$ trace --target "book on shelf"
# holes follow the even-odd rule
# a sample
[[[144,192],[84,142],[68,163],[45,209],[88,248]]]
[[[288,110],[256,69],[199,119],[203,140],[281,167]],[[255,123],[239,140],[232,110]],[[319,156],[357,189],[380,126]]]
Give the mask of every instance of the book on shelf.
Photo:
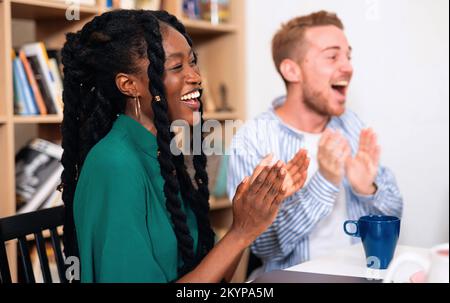
[[[100,6],[108,8],[119,9],[134,9],[135,7],[135,0],[104,0],[100,2]]]
[[[213,24],[227,23],[230,18],[230,5],[229,0],[201,0],[201,15],[202,19],[210,22]]]
[[[182,5],[183,16],[189,19],[198,20],[204,20],[209,22],[213,24],[217,24],[224,23],[228,22],[230,18],[230,5],[229,0],[183,0]]]
[[[24,52],[20,50],[19,55],[19,57],[23,65],[26,72],[28,83],[32,90],[34,97],[35,105],[36,105],[39,112],[36,112],[36,114],[46,115],[47,113],[47,108],[37,83],[36,78],[30,63],[27,58]]]
[[[100,2],[100,6],[108,8],[133,9],[156,10],[158,10],[162,9],[161,8],[162,0],[102,0],[104,1]]]
[[[48,48],[47,50],[47,54],[50,60],[53,59],[55,59],[57,63],[58,67],[58,70],[61,76],[63,73],[62,64],[62,60],[61,49],[56,49]]]
[[[63,106],[63,102],[62,98],[63,92],[63,84],[62,79],[57,60],[54,58],[50,58],[49,61],[49,67],[54,77],[55,83],[55,87],[57,98],[57,106],[62,112]]]
[[[62,96],[62,76],[60,50],[47,50],[42,42],[26,44],[17,50],[17,56],[14,50],[11,51],[11,56],[13,63],[14,106],[14,113],[17,115],[35,115],[62,114],[63,107]]]
[[[22,62],[20,58],[16,57],[13,60],[13,75],[14,97],[14,107],[16,112],[23,115],[35,115],[39,113],[37,108],[35,104],[33,93],[27,79],[26,73]]]
[[[189,19],[197,20],[201,18],[201,14],[200,7],[201,5],[200,0],[183,0],[182,2],[182,6],[183,16]]]
[[[62,96],[58,95],[57,85],[55,80],[57,75],[54,75],[50,67],[50,62],[45,45],[41,42],[24,44],[21,49],[28,60],[32,69],[39,89],[47,109],[47,114],[62,114],[61,100]]]
[[[16,191],[17,213],[24,213],[34,211],[43,208],[55,206],[61,204],[61,198],[59,192],[55,193],[58,186],[63,168],[60,162],[62,154],[62,148],[57,144],[38,138],[32,140],[24,147],[19,151],[15,158],[16,172]]]

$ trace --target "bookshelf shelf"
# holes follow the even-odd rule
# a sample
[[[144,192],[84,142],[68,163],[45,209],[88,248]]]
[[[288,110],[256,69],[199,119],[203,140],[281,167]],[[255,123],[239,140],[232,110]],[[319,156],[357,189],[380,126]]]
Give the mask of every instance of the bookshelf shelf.
[[[236,32],[237,30],[236,26],[229,24],[213,24],[209,22],[200,20],[182,19],[182,21],[186,28],[188,32],[194,35],[205,35],[224,34]]]
[[[2,116],[0,116],[0,124],[5,124],[7,122],[7,118]]]
[[[42,0],[11,0],[11,8],[12,18],[29,19],[39,20],[54,19],[59,19],[61,15],[65,16],[66,10],[70,7],[65,2]],[[94,7],[80,6],[80,18],[83,18],[96,15],[99,11],[99,7]]]
[[[203,118],[205,119],[203,120],[216,120],[220,121],[231,120],[236,120],[240,118],[239,114],[236,112],[204,112]]]
[[[42,115],[38,116],[14,116],[13,120],[15,124],[58,124],[62,122],[62,116],[58,115]]]

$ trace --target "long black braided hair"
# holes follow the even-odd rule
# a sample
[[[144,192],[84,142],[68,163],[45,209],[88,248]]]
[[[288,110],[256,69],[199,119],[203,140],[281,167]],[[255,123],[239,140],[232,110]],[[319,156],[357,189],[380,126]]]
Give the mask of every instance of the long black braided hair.
[[[85,159],[92,147],[109,132],[118,115],[125,112],[126,98],[115,85],[115,76],[119,73],[135,73],[139,71],[135,60],[147,57],[150,62],[147,73],[149,78],[149,90],[152,96],[160,96],[160,102],[152,102],[159,152],[158,158],[164,183],[164,191],[167,209],[170,214],[183,264],[178,273],[180,277],[192,270],[212,248],[214,244],[214,235],[208,218],[209,202],[208,177],[206,171],[206,157],[202,150],[201,155],[195,155],[193,161],[195,169],[195,187],[186,169],[183,155],[175,156],[170,152],[170,145],[173,135],[170,131],[170,122],[168,118],[168,106],[163,82],[165,55],[162,43],[162,32],[170,25],[183,35],[192,48],[192,42],[183,25],[172,15],[164,11],[118,10],[105,13],[96,17],[77,32],[67,34],[67,39],[62,51],[62,62],[64,66],[64,118],[62,124],[62,146],[64,150],[62,158],[63,171],[61,186],[66,212],[64,232],[65,256],[79,256],[73,214],[73,200],[79,174]],[[195,214],[199,231],[198,250],[196,252],[186,221],[186,215],[181,208],[181,202],[177,195],[181,192],[182,197],[190,206]],[[202,117],[202,106],[200,110]]]

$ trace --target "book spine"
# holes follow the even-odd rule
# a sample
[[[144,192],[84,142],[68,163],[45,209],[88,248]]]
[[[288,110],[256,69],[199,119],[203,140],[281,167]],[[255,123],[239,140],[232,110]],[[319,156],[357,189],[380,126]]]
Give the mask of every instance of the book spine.
[[[26,107],[24,94],[20,81],[18,69],[18,57],[17,59],[13,59],[13,74],[14,96],[14,113],[20,115],[27,115],[28,113],[27,107]]]
[[[47,113],[54,114],[56,113],[52,99],[50,90],[48,86],[45,81],[44,73],[39,62],[38,56],[34,55],[28,55],[27,58],[34,73],[35,78],[38,85],[44,101],[47,109]]]
[[[39,41],[39,46],[41,50],[43,56],[44,62],[47,66],[48,74],[49,72],[49,81],[50,79],[49,85],[51,86],[52,98],[56,109],[56,113],[62,115],[63,111],[61,106],[59,105],[62,104],[62,95],[58,96],[57,91],[55,80],[55,77],[51,71],[50,68],[49,58],[44,43],[40,42]]]
[[[60,71],[59,69],[57,60],[55,58],[51,58],[50,57],[49,62],[50,69],[54,77],[55,83],[56,93],[58,97],[57,102],[58,100],[58,108],[59,106],[61,113],[63,110],[63,102],[62,98],[63,90],[63,84]]]
[[[38,111],[36,106],[34,102],[33,96],[25,74],[24,68],[20,59],[21,58],[18,58],[14,60],[16,60],[17,70],[20,82],[19,81],[20,86],[22,89],[27,110],[28,114],[33,115],[37,115]]]

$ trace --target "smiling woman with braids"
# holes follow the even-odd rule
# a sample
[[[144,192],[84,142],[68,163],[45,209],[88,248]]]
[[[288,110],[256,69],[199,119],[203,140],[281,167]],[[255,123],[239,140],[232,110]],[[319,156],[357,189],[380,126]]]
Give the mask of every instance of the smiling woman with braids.
[[[201,111],[201,81],[191,40],[186,34],[184,26],[173,16],[165,12],[121,10],[104,13],[85,25],[81,31],[67,34],[67,40],[62,51],[64,70],[64,117],[62,129],[64,151],[62,161],[64,168],[61,185],[66,211],[64,238],[66,256],[78,255],[81,260],[81,281],[86,282],[217,282],[230,279],[244,249],[271,224],[284,197],[303,186],[308,162],[305,153],[301,152],[287,165],[281,162],[271,165],[270,156],[265,158],[252,175],[244,179],[233,200],[233,225],[223,239],[214,246],[214,235],[208,219],[209,203],[208,180],[205,154],[194,156],[195,187],[186,170],[183,156],[174,156],[169,149],[173,135],[170,131],[170,121],[184,119],[191,125],[204,121],[194,121],[192,112]]]

